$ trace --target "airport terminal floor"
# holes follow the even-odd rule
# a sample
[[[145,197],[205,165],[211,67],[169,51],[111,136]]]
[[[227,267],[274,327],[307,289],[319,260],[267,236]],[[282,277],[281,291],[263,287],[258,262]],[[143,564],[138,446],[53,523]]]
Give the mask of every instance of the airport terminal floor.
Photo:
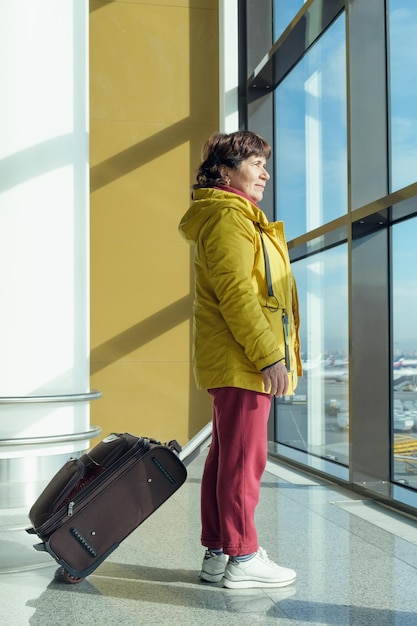
[[[188,480],[168,501],[124,541],[96,571],[80,584],[71,585],[53,580],[57,565],[50,556],[32,550],[33,538],[25,533],[22,511],[2,511],[0,521],[2,528],[0,544],[0,584],[1,622],[10,626],[37,625],[138,625],[163,624],[200,625],[223,624],[232,625],[277,624],[281,626],[324,625],[384,626],[417,625],[417,522],[352,494],[337,486],[321,482],[269,460],[262,482],[261,499],[257,511],[257,524],[260,542],[274,561],[297,570],[297,580],[292,586],[279,589],[226,589],[219,584],[201,583],[198,578],[203,552],[199,542],[199,489],[206,448],[188,465]]]

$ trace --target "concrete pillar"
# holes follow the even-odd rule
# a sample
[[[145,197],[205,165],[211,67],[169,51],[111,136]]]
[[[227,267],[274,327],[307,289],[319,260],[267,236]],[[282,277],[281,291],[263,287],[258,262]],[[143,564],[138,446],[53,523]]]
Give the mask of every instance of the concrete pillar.
[[[81,0],[0,0],[0,87],[1,91],[0,142],[0,508],[30,506],[41,489],[65,460],[89,447],[89,439],[100,431],[89,426],[89,401],[101,394],[89,391],[89,239],[88,52],[88,3]]]
[[[238,93],[238,4],[237,0],[220,0],[219,5],[219,55],[220,59],[219,74],[219,128],[220,132],[230,133],[239,130]]]

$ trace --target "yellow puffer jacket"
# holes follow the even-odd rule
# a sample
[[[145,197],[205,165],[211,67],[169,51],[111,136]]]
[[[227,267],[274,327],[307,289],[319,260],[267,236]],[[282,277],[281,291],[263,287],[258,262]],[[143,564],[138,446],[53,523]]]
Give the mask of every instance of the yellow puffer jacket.
[[[196,189],[192,204],[180,222],[179,231],[190,244],[195,245],[194,341],[193,362],[197,388],[204,389],[233,386],[265,393],[261,370],[285,357],[285,348],[282,317],[283,309],[287,312],[290,324],[290,380],[289,395],[294,393],[298,378],[302,373],[298,332],[299,324],[297,292],[291,269],[282,222],[269,223],[264,213],[254,204],[239,195],[218,189]],[[271,311],[266,306],[268,291],[259,225],[262,231],[270,262],[273,289],[279,303],[279,310]]]

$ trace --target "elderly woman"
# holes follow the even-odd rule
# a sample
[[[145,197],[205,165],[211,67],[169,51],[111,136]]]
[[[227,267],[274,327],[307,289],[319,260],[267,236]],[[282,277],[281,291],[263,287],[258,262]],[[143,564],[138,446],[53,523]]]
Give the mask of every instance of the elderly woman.
[[[191,206],[180,222],[179,229],[184,238],[195,247],[194,343],[193,360],[197,388],[209,390],[213,401],[212,438],[202,477],[201,495],[202,545],[206,548],[200,578],[209,582],[221,582],[228,588],[277,587],[289,585],[296,579],[296,573],[271,561],[259,545],[254,518],[260,492],[260,483],[267,461],[267,425],[272,398],[294,393],[301,367],[298,333],[298,302],[282,222],[270,223],[258,205],[270,177],[265,166],[272,152],[269,143],[251,131],[240,131],[229,134],[214,134],[204,146]]]

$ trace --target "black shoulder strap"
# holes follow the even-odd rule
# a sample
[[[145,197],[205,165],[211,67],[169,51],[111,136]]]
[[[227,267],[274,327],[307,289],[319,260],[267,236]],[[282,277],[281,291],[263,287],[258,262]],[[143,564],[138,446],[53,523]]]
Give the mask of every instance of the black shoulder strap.
[[[268,298],[266,304],[267,308],[273,311],[280,309],[279,302],[273,291],[271,274],[269,256],[266,247],[264,239],[262,230],[259,224],[257,224],[260,234],[263,252],[265,267],[265,272],[268,291]]]
[[[274,298],[275,296],[272,285],[269,257],[264,240],[262,230],[259,224],[257,224],[260,234],[264,257],[265,269],[266,278],[268,289],[268,296]]]
[[[262,230],[259,224],[257,224],[260,234],[262,244],[265,266],[265,271],[268,290],[268,296],[266,306],[270,311],[275,312],[281,308],[278,300],[273,291],[269,258],[263,236]],[[285,309],[282,309],[282,318],[284,334],[285,348],[285,363],[288,371],[290,371],[289,333],[289,322],[287,313]]]

